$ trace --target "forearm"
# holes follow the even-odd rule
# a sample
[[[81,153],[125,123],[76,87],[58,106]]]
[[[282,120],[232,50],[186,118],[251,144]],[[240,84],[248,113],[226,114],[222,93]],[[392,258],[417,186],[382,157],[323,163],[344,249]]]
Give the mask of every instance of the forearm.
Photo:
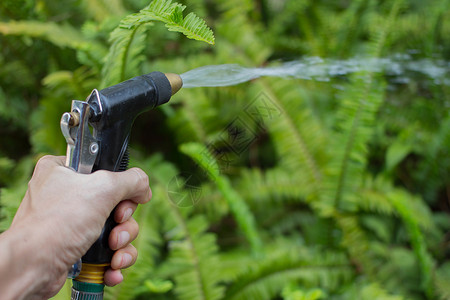
[[[49,280],[48,276],[43,272],[45,268],[45,251],[43,247],[42,239],[31,226],[23,226],[20,228],[12,228],[8,230],[0,235],[0,290],[2,299],[40,299],[44,296],[39,294],[39,286],[44,282]]]

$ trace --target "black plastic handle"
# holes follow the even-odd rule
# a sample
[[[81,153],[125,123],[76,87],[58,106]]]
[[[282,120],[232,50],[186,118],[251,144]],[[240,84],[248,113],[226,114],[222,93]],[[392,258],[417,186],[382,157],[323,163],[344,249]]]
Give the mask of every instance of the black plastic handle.
[[[133,122],[138,115],[161,104],[163,104],[169,101],[172,93],[170,83],[166,76],[160,72],[153,72],[148,74],[136,77],[100,91],[94,91],[88,100],[93,112],[90,118],[90,123],[94,128],[95,137],[99,145],[99,150],[96,162],[93,167],[93,171],[102,170],[107,170],[117,172],[126,170],[128,165],[128,142]],[[83,263],[99,264],[110,263],[113,255],[114,251],[110,249],[108,243],[111,230],[117,225],[114,219],[114,210],[107,220],[99,238],[82,258]]]

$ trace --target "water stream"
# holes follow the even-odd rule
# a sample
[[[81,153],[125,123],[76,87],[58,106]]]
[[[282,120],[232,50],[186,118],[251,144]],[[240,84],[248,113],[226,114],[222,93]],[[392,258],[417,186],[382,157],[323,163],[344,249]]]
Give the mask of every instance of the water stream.
[[[307,80],[328,81],[335,77],[344,76],[352,73],[366,71],[376,73],[382,73],[389,76],[389,82],[398,84],[407,83],[416,76],[422,75],[431,80],[434,84],[450,86],[450,62],[441,60],[423,59],[414,60],[410,56],[405,54],[386,58],[354,58],[343,60],[324,59],[316,57],[310,57],[299,60],[281,63],[273,66],[250,68],[234,64],[210,65],[197,68],[181,74],[184,88],[203,87],[213,87],[234,85],[264,76],[280,77],[285,78],[295,78]]]

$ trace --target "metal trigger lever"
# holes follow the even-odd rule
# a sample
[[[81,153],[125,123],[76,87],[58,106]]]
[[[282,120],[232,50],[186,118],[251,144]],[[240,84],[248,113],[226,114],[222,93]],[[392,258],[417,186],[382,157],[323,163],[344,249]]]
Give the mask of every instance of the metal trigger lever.
[[[92,135],[89,129],[89,123],[90,107],[88,103],[83,101],[73,100],[71,112],[63,114],[60,124],[62,132],[67,142],[67,147],[66,166],[74,170],[79,173],[87,174],[91,173],[98,153],[99,147],[98,142]]]

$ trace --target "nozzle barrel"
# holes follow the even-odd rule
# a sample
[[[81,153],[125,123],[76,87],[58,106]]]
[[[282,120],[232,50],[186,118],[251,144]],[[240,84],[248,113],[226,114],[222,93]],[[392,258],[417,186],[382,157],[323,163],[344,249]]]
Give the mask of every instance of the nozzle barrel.
[[[173,95],[179,91],[183,85],[183,82],[181,78],[178,74],[172,73],[165,73],[164,75],[166,76],[170,84],[171,88],[171,94]]]

